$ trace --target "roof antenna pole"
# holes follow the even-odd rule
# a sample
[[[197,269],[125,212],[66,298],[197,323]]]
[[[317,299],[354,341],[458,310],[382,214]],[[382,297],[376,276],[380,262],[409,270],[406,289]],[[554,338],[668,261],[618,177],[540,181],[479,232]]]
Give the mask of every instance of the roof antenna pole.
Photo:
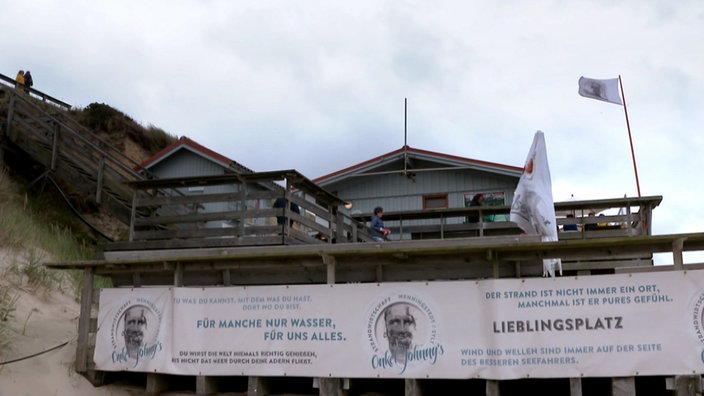
[[[404,98],[404,147],[408,146],[407,145],[407,98]]]
[[[404,98],[404,147],[403,145],[404,153],[404,169],[403,174],[407,176],[407,121],[407,98]]]

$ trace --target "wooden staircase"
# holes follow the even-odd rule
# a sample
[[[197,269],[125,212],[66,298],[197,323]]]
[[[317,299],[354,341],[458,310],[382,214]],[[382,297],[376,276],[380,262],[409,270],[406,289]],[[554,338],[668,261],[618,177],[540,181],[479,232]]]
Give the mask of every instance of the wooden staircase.
[[[144,175],[138,172],[139,165],[128,157],[119,149],[80,124],[70,113],[70,105],[52,98],[36,90],[31,90],[29,95],[14,88],[14,80],[0,74],[0,161],[4,161],[3,152],[8,151],[23,155],[41,166],[42,173],[35,181],[45,178],[49,178],[62,189],[84,194],[97,204],[105,208],[125,224],[129,224],[131,216],[132,191],[126,183],[131,181],[144,180]]]

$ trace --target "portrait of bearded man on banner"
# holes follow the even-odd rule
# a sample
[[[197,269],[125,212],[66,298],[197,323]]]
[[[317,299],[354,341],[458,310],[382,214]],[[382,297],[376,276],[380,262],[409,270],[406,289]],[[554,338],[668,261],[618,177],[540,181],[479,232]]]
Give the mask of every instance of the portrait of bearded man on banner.
[[[126,350],[129,357],[137,360],[139,348],[143,346],[145,334],[148,324],[147,318],[145,314],[146,307],[140,305],[136,305],[127,309],[124,314],[124,326],[122,334],[124,337]]]
[[[413,337],[417,326],[416,319],[411,310],[412,305],[405,303],[397,303],[387,306],[384,311],[385,335],[388,341],[389,351],[392,355],[398,364],[404,364],[406,360],[407,351],[411,350],[413,343]]]

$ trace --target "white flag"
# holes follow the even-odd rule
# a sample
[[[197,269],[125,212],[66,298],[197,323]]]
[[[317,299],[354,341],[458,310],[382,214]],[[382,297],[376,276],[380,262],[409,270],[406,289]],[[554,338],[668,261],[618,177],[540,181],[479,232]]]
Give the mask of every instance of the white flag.
[[[578,92],[581,96],[608,102],[620,105],[624,104],[623,103],[619,94],[619,78],[609,79],[603,79],[603,80],[580,77],[578,84],[579,87]]]
[[[537,131],[527,157],[523,171],[513,198],[510,214],[510,220],[516,223],[526,234],[540,235],[543,242],[558,241],[556,219],[551,187],[551,178],[547,158],[546,147],[543,132]],[[543,259],[543,276],[549,276],[554,277],[556,268],[562,274],[561,259]]]

